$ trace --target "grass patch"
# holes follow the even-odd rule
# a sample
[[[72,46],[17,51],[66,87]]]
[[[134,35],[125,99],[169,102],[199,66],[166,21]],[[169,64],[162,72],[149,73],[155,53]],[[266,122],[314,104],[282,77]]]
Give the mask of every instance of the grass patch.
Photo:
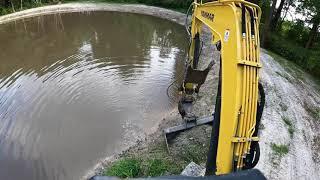
[[[313,158],[314,162],[319,163],[320,163],[320,136],[316,136],[313,138],[312,145],[313,149],[314,147],[313,154]]]
[[[282,119],[287,126],[288,127],[288,131],[290,135],[291,139],[292,138],[295,131],[294,127],[291,121],[288,117],[284,116],[282,116]]]
[[[118,160],[112,164],[101,174],[107,176],[114,176],[122,178],[126,178],[149,177],[153,177],[165,175],[180,174],[180,173],[185,165],[180,160],[176,160],[172,158],[170,154],[167,153],[166,147],[159,144],[155,144],[157,145],[152,147],[146,152],[140,152],[136,154],[134,151],[134,155],[129,154],[124,157],[135,157],[133,158],[125,158]]]
[[[305,102],[304,105],[305,110],[307,111],[310,116],[314,118],[314,119],[319,121],[320,119],[320,107],[317,107]]]
[[[273,152],[280,157],[282,157],[288,153],[289,151],[289,146],[287,145],[282,145],[284,144],[278,145],[274,143],[271,143],[271,147]]]
[[[162,159],[151,159],[147,161],[146,170],[146,176],[150,177],[161,176],[165,174],[170,166],[169,162]]]
[[[104,172],[103,173],[104,176],[114,176],[122,178],[131,178],[138,177],[141,173],[141,160],[134,158],[125,158],[127,159],[123,159],[116,162],[109,168]]]
[[[289,133],[291,138],[292,138],[295,131],[294,128],[290,127],[289,126],[288,131]]]
[[[280,105],[282,111],[287,111],[288,110],[288,106],[284,103],[282,102],[278,105]]]
[[[282,67],[296,78],[302,80],[304,80],[304,71],[302,71],[301,67],[300,67],[296,64],[275,53],[268,50],[265,50],[267,53],[269,55],[278,62],[280,63]],[[281,76],[285,78],[282,74],[283,73],[281,73],[277,71],[276,73]],[[288,81],[289,79],[286,78]]]
[[[306,71],[314,75],[315,78],[320,77],[319,74],[320,61],[318,61],[319,54],[319,50],[314,50],[306,49],[297,43],[289,40],[282,36],[275,33],[274,32],[266,42],[265,47],[274,52],[284,57],[297,65],[302,68]]]
[[[122,156],[123,158],[120,159],[108,166],[105,171],[100,173],[100,174],[108,176],[116,176],[122,178],[150,177],[154,177],[166,175],[176,175],[180,174],[185,167],[192,161],[200,165],[206,162],[208,146],[210,144],[206,144],[199,139],[189,140],[180,144],[178,142],[176,146],[171,148],[170,154],[167,151],[166,145],[162,137],[151,144],[145,149],[139,149],[139,147],[132,149]]]
[[[179,169],[177,169],[177,164],[169,160],[165,157],[161,158],[156,158],[150,159],[149,160],[147,156],[145,159],[131,158],[127,158],[119,160],[112,164],[107,170],[102,173],[105,176],[114,176],[122,178],[126,178],[147,177],[152,177],[161,176],[167,174],[178,174],[182,171]]]
[[[207,156],[207,149],[202,147],[202,146],[198,144],[193,144],[195,145],[191,145],[188,147],[182,152],[178,155],[180,158],[187,162],[191,162],[192,161],[198,164],[200,164],[206,160]]]
[[[316,88],[319,90],[320,90],[320,80],[319,76],[317,76],[307,73],[306,70],[297,64],[271,51],[266,49],[263,49],[263,52],[265,52],[273,58],[291,75],[295,78],[302,81],[305,81],[305,79],[312,79],[313,81],[317,86]],[[290,78],[289,82],[293,83],[297,81],[295,79],[291,79]],[[281,76],[283,75],[279,72],[275,72],[279,75]]]
[[[288,75],[285,73],[281,73],[278,71],[276,71],[276,75],[277,74],[282,77],[288,81],[290,81],[290,79],[289,75]]]

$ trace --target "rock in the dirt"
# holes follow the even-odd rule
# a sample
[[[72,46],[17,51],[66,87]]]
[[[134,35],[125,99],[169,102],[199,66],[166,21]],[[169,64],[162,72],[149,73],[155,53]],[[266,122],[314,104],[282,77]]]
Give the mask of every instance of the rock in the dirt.
[[[205,168],[204,168],[197,164],[193,162],[191,162],[191,164],[190,162],[182,172],[181,175],[186,176],[191,176],[195,177],[200,176],[204,176],[205,174]]]

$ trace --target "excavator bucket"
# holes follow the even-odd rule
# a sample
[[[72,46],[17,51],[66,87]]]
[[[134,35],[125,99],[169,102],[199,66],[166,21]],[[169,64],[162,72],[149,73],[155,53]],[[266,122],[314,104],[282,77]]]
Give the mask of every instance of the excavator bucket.
[[[192,128],[198,126],[206,124],[209,124],[213,122],[213,116],[207,116],[209,117],[196,118],[192,121],[185,121],[183,124],[167,128],[168,129],[164,129],[165,142],[166,142],[167,149],[170,153],[169,147],[172,142],[179,133]]]

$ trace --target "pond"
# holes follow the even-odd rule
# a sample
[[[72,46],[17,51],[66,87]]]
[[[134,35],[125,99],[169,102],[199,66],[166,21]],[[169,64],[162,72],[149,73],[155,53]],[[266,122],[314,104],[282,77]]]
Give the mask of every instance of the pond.
[[[176,106],[177,88],[171,88],[167,91],[168,86],[176,80],[181,83],[188,41],[183,27],[167,20],[145,15],[115,12],[88,12],[84,13],[71,13],[47,15],[25,19],[5,24],[0,26],[0,170],[0,179],[78,179],[82,176],[101,159],[112,155],[132,145],[138,140],[144,138],[146,134],[152,132],[157,125]]]

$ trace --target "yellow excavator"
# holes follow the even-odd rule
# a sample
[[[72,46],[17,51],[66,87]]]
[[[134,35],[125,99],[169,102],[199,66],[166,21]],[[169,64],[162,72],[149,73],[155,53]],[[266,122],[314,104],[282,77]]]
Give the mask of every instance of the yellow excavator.
[[[261,9],[255,4],[242,0],[220,0],[203,3],[202,1],[194,0],[187,13],[186,24],[190,21],[189,15],[192,14],[191,18],[191,25],[185,25],[190,36],[190,44],[187,63],[183,82],[180,88],[182,95],[178,105],[179,112],[184,120],[184,123],[178,126],[168,128],[164,130],[168,147],[171,139],[178,133],[199,125],[206,124],[212,124],[212,132],[206,167],[206,175],[220,175],[227,174],[253,168],[258,162],[260,154],[258,131],[265,101],[265,97],[262,85],[259,82],[259,71],[262,66],[260,60],[259,24],[261,13]],[[212,35],[211,43],[216,44],[217,48],[220,52],[220,64],[218,89],[216,98],[215,111],[212,116],[201,118],[197,117],[192,111],[192,106],[195,100],[195,96],[199,91],[201,86],[205,81],[207,75],[214,64],[212,60],[206,69],[202,70],[198,69],[199,58],[202,50],[201,34],[203,33],[203,26],[207,26]]]

